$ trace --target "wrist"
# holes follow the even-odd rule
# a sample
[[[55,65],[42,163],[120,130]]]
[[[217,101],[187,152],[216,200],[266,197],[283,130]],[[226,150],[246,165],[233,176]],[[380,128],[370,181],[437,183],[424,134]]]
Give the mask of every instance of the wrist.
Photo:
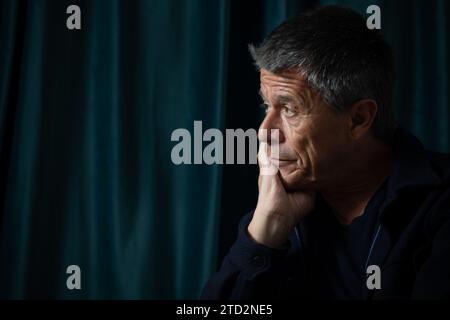
[[[277,249],[280,248],[284,245],[288,238],[291,230],[287,227],[285,223],[277,219],[263,218],[265,219],[258,218],[256,210],[254,216],[247,228],[248,235],[253,241],[257,243],[273,249]]]

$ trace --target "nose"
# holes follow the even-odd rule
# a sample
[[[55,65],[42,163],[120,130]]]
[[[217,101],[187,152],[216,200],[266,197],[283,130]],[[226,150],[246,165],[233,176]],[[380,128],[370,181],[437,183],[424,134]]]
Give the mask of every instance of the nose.
[[[266,115],[263,121],[260,126],[258,133],[258,138],[260,142],[265,142],[269,144],[273,142],[271,138],[274,132],[271,130],[278,129],[278,143],[284,143],[285,139],[282,128],[280,116],[276,110],[270,110]]]

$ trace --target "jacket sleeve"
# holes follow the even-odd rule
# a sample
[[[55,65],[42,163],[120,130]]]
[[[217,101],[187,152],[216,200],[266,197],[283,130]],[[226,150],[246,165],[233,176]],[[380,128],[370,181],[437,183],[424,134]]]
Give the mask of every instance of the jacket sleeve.
[[[211,276],[204,288],[201,297],[203,299],[243,299],[266,298],[278,298],[280,293],[283,274],[286,265],[285,258],[291,244],[288,240],[283,247],[279,249],[274,249],[258,244],[251,239],[247,232],[247,227],[253,215],[253,212],[243,217],[239,224],[238,235],[237,239],[231,248],[224,260],[219,271]]]
[[[450,191],[448,189],[437,203],[434,211],[426,229],[427,237],[431,239],[431,249],[429,255],[417,273],[412,296],[413,299],[435,299],[450,298]]]

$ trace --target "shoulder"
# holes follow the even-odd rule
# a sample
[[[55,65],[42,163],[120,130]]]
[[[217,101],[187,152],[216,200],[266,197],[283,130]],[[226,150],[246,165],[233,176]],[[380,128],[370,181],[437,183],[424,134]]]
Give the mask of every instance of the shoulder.
[[[450,154],[430,151],[425,151],[425,155],[427,159],[430,163],[436,173],[439,177],[441,181],[443,186],[448,188],[450,184]]]

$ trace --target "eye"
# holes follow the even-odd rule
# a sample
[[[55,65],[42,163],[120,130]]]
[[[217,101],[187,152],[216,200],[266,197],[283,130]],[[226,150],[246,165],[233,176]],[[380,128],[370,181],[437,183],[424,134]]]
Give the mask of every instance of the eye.
[[[296,113],[294,108],[291,107],[287,105],[284,105],[282,108],[282,110],[283,114],[287,117],[291,117],[295,116]]]

